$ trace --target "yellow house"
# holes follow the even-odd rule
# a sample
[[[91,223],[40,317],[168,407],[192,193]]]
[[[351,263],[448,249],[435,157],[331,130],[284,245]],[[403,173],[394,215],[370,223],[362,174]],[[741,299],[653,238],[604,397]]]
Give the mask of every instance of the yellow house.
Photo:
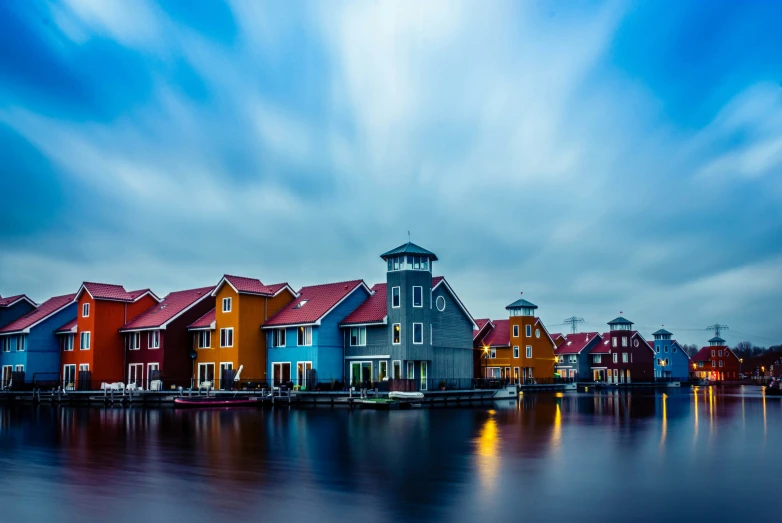
[[[211,295],[215,297],[215,309],[190,326],[189,330],[194,333],[193,340],[196,357],[194,364],[195,385],[199,386],[204,382],[211,382],[214,388],[225,389],[241,367],[241,381],[268,382],[266,374],[266,338],[260,326],[281,308],[293,300],[296,294],[287,283],[266,285],[257,279],[224,275]]]

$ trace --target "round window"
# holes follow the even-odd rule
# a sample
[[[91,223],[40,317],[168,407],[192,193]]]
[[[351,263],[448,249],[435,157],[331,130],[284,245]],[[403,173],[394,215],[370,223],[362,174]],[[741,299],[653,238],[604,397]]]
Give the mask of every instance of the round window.
[[[446,306],[446,302],[443,296],[438,296],[436,300],[436,304],[437,308],[440,312],[444,311],[444,310]]]
[[[536,334],[536,338],[540,338],[540,330],[538,329],[536,329],[535,336]]]
[[[636,340],[634,340],[634,346],[637,347],[639,346],[639,342],[636,338]]]

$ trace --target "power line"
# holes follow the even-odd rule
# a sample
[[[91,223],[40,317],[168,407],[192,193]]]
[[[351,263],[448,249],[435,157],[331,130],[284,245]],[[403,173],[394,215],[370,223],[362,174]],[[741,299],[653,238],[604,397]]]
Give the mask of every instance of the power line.
[[[566,325],[570,325],[572,333],[575,334],[577,330],[577,325],[581,323],[585,323],[585,319],[578,317],[572,316],[569,318],[565,319],[563,324]]]
[[[708,326],[702,330],[713,330],[715,334],[716,337],[720,337],[720,334],[721,330],[729,330],[729,326],[727,325],[722,325],[718,323],[714,323],[716,324]]]

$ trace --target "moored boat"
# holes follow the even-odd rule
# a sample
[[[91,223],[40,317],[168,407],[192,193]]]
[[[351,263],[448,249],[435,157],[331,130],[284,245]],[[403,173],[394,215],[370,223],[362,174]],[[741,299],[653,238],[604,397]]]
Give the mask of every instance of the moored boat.
[[[424,398],[424,394],[420,392],[411,392],[397,391],[393,391],[388,394],[389,399],[404,400],[412,400],[419,399],[419,400]]]
[[[230,398],[208,397],[178,397],[174,399],[174,407],[185,408],[225,408],[248,407],[257,407],[262,405],[262,402],[255,398],[238,398],[234,397]]]

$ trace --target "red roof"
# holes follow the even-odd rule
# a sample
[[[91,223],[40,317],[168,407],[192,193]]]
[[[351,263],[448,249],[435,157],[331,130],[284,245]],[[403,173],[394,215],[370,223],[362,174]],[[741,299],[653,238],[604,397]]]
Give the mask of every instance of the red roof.
[[[151,290],[147,288],[148,289],[143,289],[131,291],[128,292],[128,294],[131,298],[132,301],[136,301],[140,298],[145,294],[149,293],[154,299],[159,302],[161,301]]]
[[[610,352],[611,348],[611,341],[610,332],[601,334],[602,341],[589,352],[595,354],[606,354]]]
[[[77,319],[73,319],[64,325],[55,330],[55,334],[62,334],[67,333],[76,332],[77,326]]]
[[[341,322],[342,325],[354,324],[376,323],[380,323],[385,319],[387,312],[387,288],[385,283],[378,283],[372,287],[371,292],[374,293]]]
[[[29,301],[34,305],[36,304],[25,295],[23,294],[4,298],[0,298],[0,307],[7,307],[15,303],[20,300],[25,299]]]
[[[215,323],[216,316],[215,314],[215,310],[214,308],[208,312],[189,326],[188,325],[188,329],[194,330],[199,329],[205,329],[212,328],[212,324]]]
[[[559,333],[551,333],[550,335],[553,340],[555,340],[559,338],[560,337],[564,337],[563,334]]]
[[[480,319],[475,319],[475,322],[478,328],[473,330],[473,340],[475,341],[484,329],[491,321],[489,318],[484,318]]]
[[[200,288],[173,292],[169,294],[160,302],[138,316],[124,326],[121,330],[126,331],[140,329],[161,327],[181,313],[185,311],[195,304],[211,294],[215,287],[204,287]]]
[[[22,331],[45,319],[49,316],[57,312],[61,309],[74,301],[75,293],[61,296],[52,297],[37,308],[0,329],[0,333],[9,333]],[[76,313],[74,312],[74,318]]]
[[[287,287],[290,288],[289,284],[286,282],[282,282],[284,283],[279,283],[268,285],[266,286],[269,291],[274,295],[276,295],[281,290]],[[291,293],[295,293],[294,292],[291,288]]]
[[[489,331],[482,341],[482,344],[486,346],[510,346],[510,333],[509,320],[506,319],[502,320],[492,320],[494,328]]]
[[[99,299],[125,301],[133,301],[133,297],[120,285],[108,284],[89,282],[84,282],[82,286],[92,297],[94,299]]]
[[[595,338],[599,338],[599,334],[596,332],[590,332],[586,333],[578,333],[565,336],[565,342],[554,350],[555,355],[576,354],[580,353],[587,345],[594,342]]]
[[[306,324],[314,323],[318,321],[344,298],[359,286],[365,285],[362,279],[349,281],[305,287],[298,292],[298,297],[281,309],[267,321],[263,325],[264,327],[271,326]]]
[[[223,280],[229,283],[237,292],[242,293],[254,294],[268,296],[272,296],[276,293],[275,289],[262,283],[259,279],[238,276],[230,275],[224,275]],[[219,289],[220,285],[219,283],[215,290]]]

